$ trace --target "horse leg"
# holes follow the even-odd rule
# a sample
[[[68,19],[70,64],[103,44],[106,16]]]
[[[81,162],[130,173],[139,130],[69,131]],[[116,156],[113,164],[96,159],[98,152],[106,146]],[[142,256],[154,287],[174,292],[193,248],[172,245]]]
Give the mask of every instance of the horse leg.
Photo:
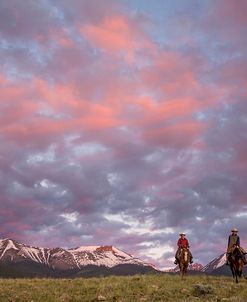
[[[181,279],[185,278],[184,277],[184,266],[181,262],[180,267],[180,271]]]
[[[244,265],[242,262],[240,269],[241,273],[241,277],[244,279],[245,278],[244,271]]]
[[[180,277],[182,277],[182,269],[180,261],[178,263],[179,267]]]
[[[184,264],[183,273],[183,280],[186,276],[186,268]]]
[[[183,265],[183,271],[182,269],[183,275],[183,279],[186,278],[187,274],[187,266],[188,266],[185,262]]]
[[[238,278],[238,274],[236,272],[235,277],[236,283],[239,283]]]
[[[239,272],[241,279],[243,276],[243,272],[244,264],[242,260],[240,262],[239,268]]]
[[[230,267],[232,274],[233,279],[235,279],[235,271],[234,267],[232,263],[230,263]]]
[[[187,262],[185,269],[185,274],[187,277],[188,269],[188,264]]]
[[[238,277],[241,278],[242,278],[242,269],[239,269],[238,272]]]
[[[238,279],[239,273],[236,267],[234,270],[235,280],[235,282],[238,283]]]
[[[236,270],[236,274],[238,278],[238,279],[242,277],[243,265],[242,261],[240,259],[239,262],[237,264]]]
[[[184,267],[183,274],[183,279],[186,278],[186,269]]]
[[[184,277],[186,277],[187,271],[186,264],[184,264],[184,270],[183,271]]]
[[[242,270],[242,277],[243,279],[247,279],[247,278],[244,272]]]

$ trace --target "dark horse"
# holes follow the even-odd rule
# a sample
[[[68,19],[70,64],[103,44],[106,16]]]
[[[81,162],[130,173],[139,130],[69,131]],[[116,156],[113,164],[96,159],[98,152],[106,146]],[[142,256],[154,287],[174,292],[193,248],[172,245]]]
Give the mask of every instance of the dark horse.
[[[190,254],[188,249],[186,248],[182,248],[180,252],[180,256],[178,260],[179,267],[180,271],[180,274],[183,280],[184,275],[185,277],[187,273],[188,264],[190,260]]]
[[[239,282],[239,278],[242,277],[243,273],[243,271],[244,263],[242,258],[242,254],[240,250],[239,246],[235,246],[235,247],[229,256],[229,260],[230,266],[232,273],[233,279],[234,277],[237,284]]]

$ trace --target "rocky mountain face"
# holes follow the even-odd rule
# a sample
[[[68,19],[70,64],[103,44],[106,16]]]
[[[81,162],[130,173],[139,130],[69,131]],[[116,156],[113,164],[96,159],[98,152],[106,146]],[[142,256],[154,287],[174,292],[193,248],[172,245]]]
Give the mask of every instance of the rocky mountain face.
[[[189,264],[188,269],[190,271],[197,272],[201,272],[203,269],[203,265],[198,263],[192,263],[194,264]],[[169,269],[165,272],[175,273],[179,272],[179,267],[177,264],[176,267],[171,269]]]
[[[194,263],[189,265],[189,270],[196,271],[202,271],[203,269],[203,265],[198,263]]]
[[[93,275],[100,271],[103,275],[111,273],[111,270],[115,274],[121,274],[121,270],[124,274],[143,273],[147,271],[156,271],[153,266],[118,249],[113,246],[83,246],[71,249],[65,249],[57,247],[52,249],[29,246],[7,238],[0,240],[0,275],[5,273],[7,274],[15,271],[17,275],[22,274],[24,270],[29,275],[34,273],[35,276],[46,275],[53,276],[60,276],[80,274],[83,275],[85,271],[89,272],[89,275]]]

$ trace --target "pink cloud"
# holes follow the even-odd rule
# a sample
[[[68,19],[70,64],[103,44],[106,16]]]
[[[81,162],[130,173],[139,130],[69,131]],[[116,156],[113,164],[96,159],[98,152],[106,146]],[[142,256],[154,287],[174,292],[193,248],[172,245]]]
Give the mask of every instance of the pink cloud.
[[[194,140],[202,134],[205,129],[203,124],[198,122],[186,121],[188,122],[183,122],[178,124],[157,128],[153,130],[148,130],[144,132],[144,139],[149,142],[155,145],[159,145],[182,148],[192,144]]]
[[[116,15],[111,17],[105,18],[101,23],[97,24],[89,24],[84,26],[80,29],[83,35],[91,42],[93,46],[97,47],[109,52],[117,54],[121,54],[123,52],[127,52],[127,57],[131,62],[134,58],[135,52],[139,50],[144,49],[151,51],[154,49],[151,41],[146,38],[143,32],[140,31],[135,23],[129,19],[121,15]]]
[[[52,87],[44,81],[35,79],[28,83],[11,83],[2,77],[1,81],[2,87],[2,100],[0,104],[2,110],[5,114],[1,120],[2,130],[7,136],[21,140],[28,140],[36,137],[49,136],[68,133],[71,131],[79,131],[83,129],[89,131],[95,131],[98,129],[110,128],[122,124],[118,117],[119,110],[105,105],[91,103],[81,99],[76,96],[76,90],[74,86],[58,84]],[[42,111],[43,104],[46,104],[44,108],[53,109],[51,117],[39,116],[37,114]],[[52,115],[67,113],[69,116],[58,120],[52,117]]]
[[[140,72],[140,76],[142,80],[143,88],[146,87],[146,89],[155,90],[159,94],[161,99],[168,100],[172,98],[186,97],[187,96],[194,97],[199,95],[201,90],[203,87],[200,83],[198,77],[197,78],[198,69],[205,62],[198,62],[197,58],[190,55],[184,55],[183,53],[167,51],[163,50],[158,52],[153,58],[153,64],[144,68]]]
[[[192,98],[175,99],[171,99],[166,101],[157,102],[149,97],[144,98],[136,99],[136,103],[141,112],[140,125],[147,126],[151,124],[155,124],[163,121],[163,122],[183,117],[192,117],[193,113],[200,109],[200,103],[196,100]]]

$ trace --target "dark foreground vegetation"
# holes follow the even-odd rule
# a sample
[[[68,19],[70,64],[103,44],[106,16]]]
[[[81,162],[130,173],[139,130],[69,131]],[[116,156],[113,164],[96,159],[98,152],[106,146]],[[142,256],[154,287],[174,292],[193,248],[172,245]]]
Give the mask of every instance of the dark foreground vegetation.
[[[247,280],[243,278],[238,285],[230,277],[198,276],[188,276],[185,280],[181,280],[180,276],[176,275],[137,275],[128,277],[113,276],[102,278],[98,278],[54,279],[0,279],[0,301],[38,302],[75,301],[85,302],[102,301],[128,302],[145,301],[149,302],[153,301],[182,302],[204,301],[225,302],[229,301],[236,302],[247,302]]]

